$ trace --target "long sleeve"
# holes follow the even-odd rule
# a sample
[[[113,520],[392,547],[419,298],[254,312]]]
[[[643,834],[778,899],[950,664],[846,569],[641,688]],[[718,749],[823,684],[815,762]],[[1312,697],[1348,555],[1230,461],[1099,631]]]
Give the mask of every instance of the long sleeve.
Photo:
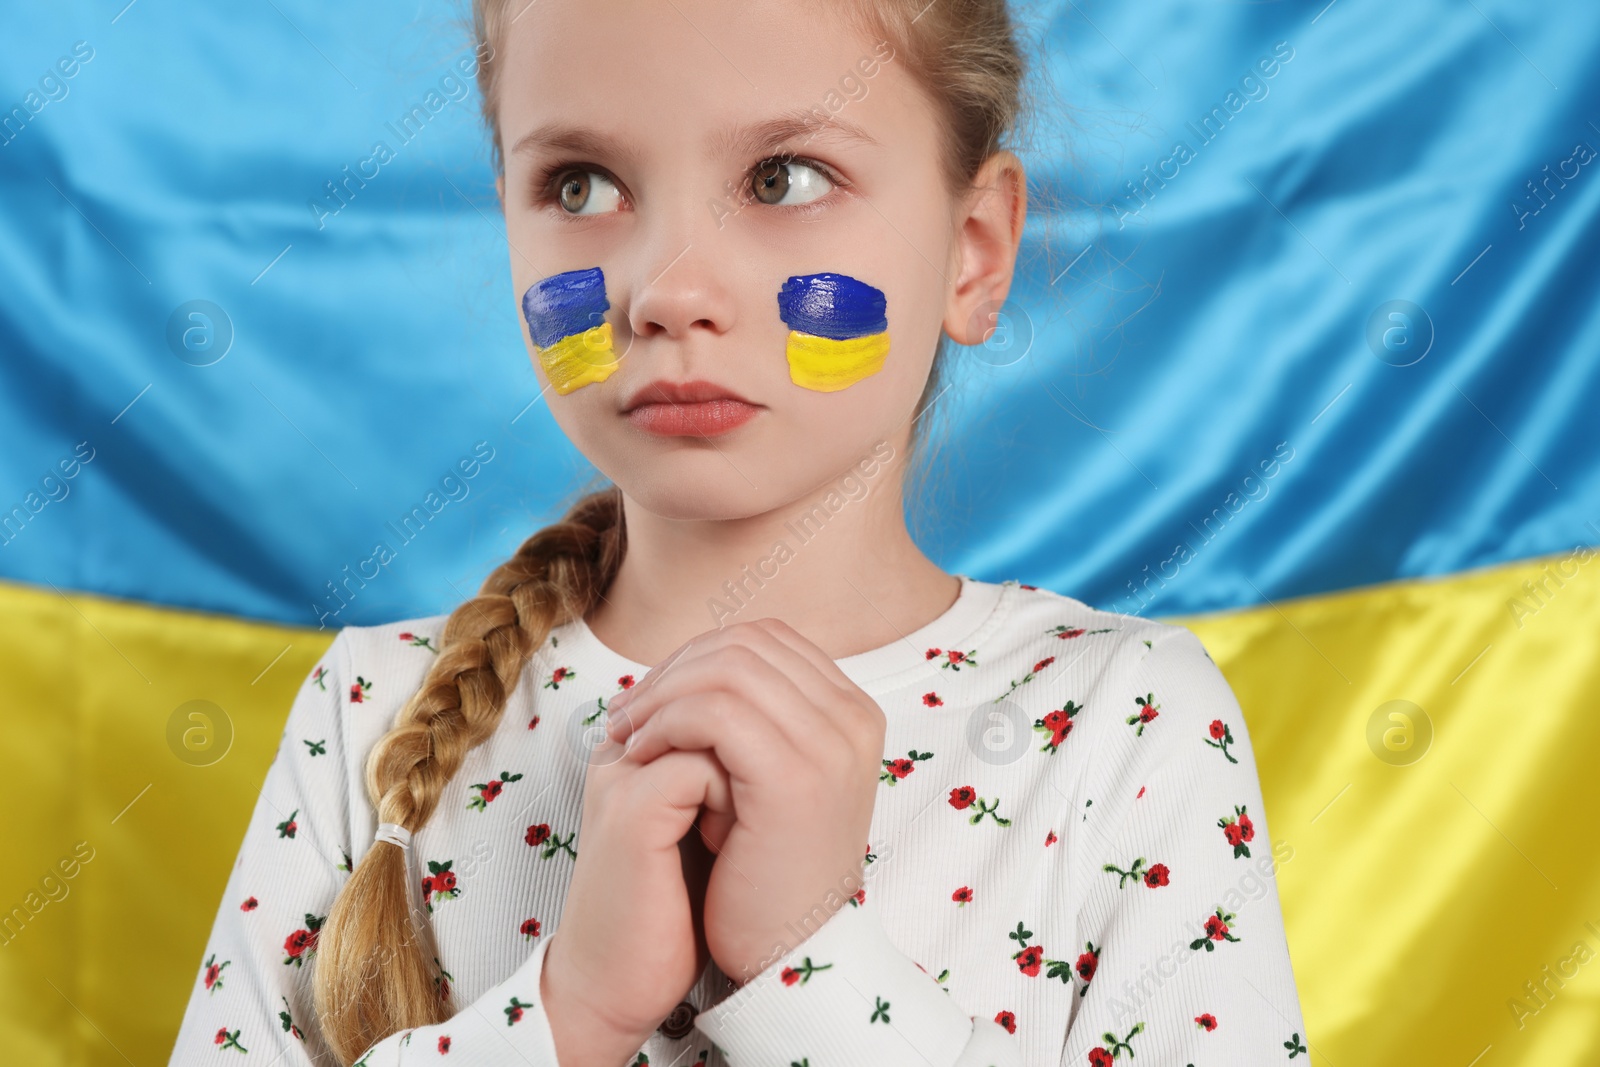
[[[1068,874],[1086,888],[1077,915],[1063,917],[1075,933],[1070,955],[1081,999],[1066,1036],[1061,1063],[1104,1067],[1137,1056],[1138,1062],[1204,1064],[1309,1061],[1306,1036],[1287,948],[1275,881],[1276,865],[1292,857],[1292,848],[1275,849],[1269,837],[1251,746],[1237,700],[1221,672],[1192,631],[1170,626],[1115,680],[1088,713],[1107,714],[1113,741],[1095,755],[1078,801],[1079,843]]]
[[[1020,1048],[996,1021],[969,1015],[937,981],[889,940],[873,906],[846,904],[790,952],[718,1004],[696,1016],[695,1026],[719,1047],[731,1067],[753,1067],[775,1063],[827,1065],[831,1067],[1022,1067]]]
[[[282,1067],[325,1067],[339,1062],[323,1041],[314,1016],[312,985],[318,932],[351,869],[351,804],[361,799],[349,746],[347,694],[365,683],[350,672],[350,628],[340,630],[315,670],[304,680],[290,711],[274,762],[270,766],[209,936],[204,955],[171,1058],[170,1067],[195,1067],[229,1062],[235,1054]],[[409,1062],[446,1052],[455,1064],[557,1067],[555,1050],[538,992],[546,940],[510,977],[464,1007],[444,1023],[394,1034],[372,1047],[358,1063],[371,1067]]]

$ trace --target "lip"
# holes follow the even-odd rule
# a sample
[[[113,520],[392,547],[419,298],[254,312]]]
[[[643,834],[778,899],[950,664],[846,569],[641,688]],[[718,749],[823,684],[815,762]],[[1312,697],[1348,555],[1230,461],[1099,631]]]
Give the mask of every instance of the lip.
[[[674,382],[662,379],[648,383],[632,395],[622,413],[638,428],[658,436],[693,436],[707,438],[731,432],[751,419],[762,409],[729,389],[705,380]]]
[[[623,413],[628,413],[645,404],[668,403],[690,403],[726,399],[751,404],[747,399],[728,389],[708,380],[698,379],[685,382],[675,382],[664,379],[658,379],[644,385],[632,394],[623,409]]]

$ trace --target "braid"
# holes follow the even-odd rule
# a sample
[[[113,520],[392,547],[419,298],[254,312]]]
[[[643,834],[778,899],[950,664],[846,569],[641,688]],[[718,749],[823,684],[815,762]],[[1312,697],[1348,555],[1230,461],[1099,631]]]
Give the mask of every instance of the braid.
[[[416,693],[372,751],[365,766],[365,789],[381,821],[398,823],[413,831],[425,825],[467,753],[491,736],[529,659],[555,626],[587,615],[616,574],[626,546],[619,491],[614,486],[581,498],[561,521],[533,535],[485,580],[478,596],[453,610],[444,628],[439,655]],[[452,1011],[411,928],[403,849],[380,841],[369,848],[336,898],[321,928],[313,972],[315,1006],[322,1032],[342,1064],[348,1064],[378,1041],[404,1028],[443,1022]],[[1016,117],[1023,70],[1005,0],[953,0],[934,6],[921,0],[878,0],[873,5],[840,5],[860,26],[896,43],[897,59],[937,104],[944,122],[938,164],[951,192],[965,191]],[[472,0],[472,33],[479,51],[477,75],[497,173],[503,170],[497,84],[502,64],[495,57],[511,21],[508,0]],[[947,347],[941,339],[933,372],[917,407],[919,415],[933,401]]]
[[[445,622],[438,656],[421,684],[368,755],[364,786],[381,822],[395,822],[414,832],[427,824],[445,788],[469,752],[494,734],[509,698],[530,659],[554,627],[588,614],[615,575],[626,547],[619,490],[614,486],[582,497],[560,521],[529,536],[512,558],[488,575],[477,596],[459,605]],[[415,937],[409,912],[404,850],[382,841],[371,846],[339,892],[320,931],[313,978],[315,1005],[322,1033],[342,1064],[351,1062],[374,1043],[401,1029],[446,1021],[453,1013],[433,966]]]

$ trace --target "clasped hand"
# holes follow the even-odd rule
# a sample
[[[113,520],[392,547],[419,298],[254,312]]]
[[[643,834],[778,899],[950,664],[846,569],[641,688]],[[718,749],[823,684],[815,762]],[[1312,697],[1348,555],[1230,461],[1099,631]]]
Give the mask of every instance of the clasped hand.
[[[733,812],[704,809],[699,828],[715,857],[705,890],[702,920],[707,950],[723,972],[742,985],[810,933],[858,889],[884,744],[885,716],[875,700],[857,686],[817,646],[779,619],[731,625],[695,638],[611,705],[608,734],[627,745],[624,759],[644,767],[671,751],[712,753],[725,773]]]
[[[562,1063],[621,1064],[641,1045],[697,982],[708,956],[736,983],[748,982],[820,927],[860,886],[887,725],[882,709],[811,642],[781,621],[767,619],[726,626],[693,638],[610,705],[609,737],[588,755],[577,856],[559,926],[550,939],[540,985]]]

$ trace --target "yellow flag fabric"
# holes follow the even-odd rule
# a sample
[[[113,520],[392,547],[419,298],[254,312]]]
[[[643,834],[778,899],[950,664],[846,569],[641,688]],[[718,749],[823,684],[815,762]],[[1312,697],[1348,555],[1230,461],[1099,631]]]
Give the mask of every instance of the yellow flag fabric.
[[[1592,763],[1600,747],[1600,718],[1588,711],[1600,684],[1600,589],[1590,555],[1567,553],[1430,580],[1399,582],[1208,616],[1167,618],[1195,630],[1236,690],[1252,734],[1275,843],[1289,846],[1279,885],[1314,1061],[1334,1067],[1412,1067],[1417,1064],[1576,1065],[1600,1063],[1600,853],[1581,828],[1600,825],[1600,790]],[[0,884],[0,1061],[34,1065],[164,1064],[205,950],[204,940],[294,694],[334,635],[19,585],[0,584],[0,660],[10,727],[0,800],[12,814]]]

